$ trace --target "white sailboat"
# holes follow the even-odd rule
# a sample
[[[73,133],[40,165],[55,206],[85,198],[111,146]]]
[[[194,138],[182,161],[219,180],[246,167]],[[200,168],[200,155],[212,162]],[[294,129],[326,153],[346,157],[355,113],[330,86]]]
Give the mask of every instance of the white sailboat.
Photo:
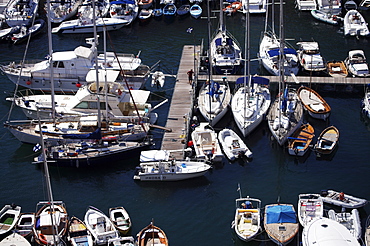
[[[244,68],[244,77],[238,78],[236,82],[236,91],[231,102],[231,107],[234,119],[239,129],[245,137],[251,133],[263,120],[270,106],[271,102],[270,92],[268,88],[269,80],[258,76],[248,76],[247,74],[250,70],[250,56],[249,17],[250,17],[248,12],[246,15],[246,30],[245,43],[247,55],[247,61]],[[247,8],[249,5],[247,2]]]
[[[279,93],[277,97],[271,107],[267,116],[268,124],[270,130],[273,136],[277,141],[280,146],[284,145],[287,140],[301,125],[303,120],[303,108],[295,89],[284,86],[284,82],[285,60],[285,56],[279,55],[279,89]],[[280,1],[280,34],[281,38],[280,43],[280,54],[283,54],[282,50],[284,49],[283,20],[283,5]]]
[[[284,40],[282,31],[282,27],[280,27],[280,39],[276,34],[274,30],[274,9],[272,9],[272,30],[267,32],[268,15],[266,15],[265,31],[264,31],[259,47],[259,52],[258,54],[260,61],[265,69],[271,74],[278,77],[280,72],[283,72],[284,75],[289,76],[292,74],[297,75],[299,71],[299,63],[297,54],[296,50],[288,45]],[[280,69],[281,57],[284,57],[282,65],[284,66],[284,69]],[[271,6],[274,7],[274,0]],[[283,15],[282,9],[280,15]]]
[[[223,21],[223,12],[224,11],[220,10],[220,20],[219,27],[215,34],[210,42],[209,54],[212,67],[217,74],[237,74],[240,70],[242,66],[242,53],[241,48],[235,37],[231,33],[227,31],[226,26]],[[219,4],[222,6],[222,3]]]

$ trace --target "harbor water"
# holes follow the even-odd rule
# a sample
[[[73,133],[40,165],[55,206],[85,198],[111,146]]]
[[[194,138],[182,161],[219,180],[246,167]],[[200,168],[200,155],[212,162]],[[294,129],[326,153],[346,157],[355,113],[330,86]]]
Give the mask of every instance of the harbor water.
[[[360,106],[366,84],[363,88],[356,88],[357,92],[323,92],[322,95],[332,108],[331,116],[327,122],[306,118],[315,128],[315,139],[324,128],[330,125],[336,126],[340,132],[339,146],[334,154],[328,158],[318,158],[313,151],[300,158],[289,156],[287,149],[281,147],[273,140],[266,123],[262,123],[245,141],[253,153],[253,160],[230,163],[225,159],[222,164],[217,165],[203,177],[186,181],[166,183],[146,183],[133,180],[135,168],[139,163],[139,158],[126,159],[115,163],[102,163],[101,167],[92,169],[58,168],[50,167],[50,175],[54,200],[65,201],[69,215],[83,219],[87,206],[92,205],[107,213],[109,207],[124,206],[129,213],[133,223],[131,234],[135,235],[153,219],[155,224],[165,231],[169,239],[170,245],[274,245],[263,231],[254,241],[243,243],[236,236],[231,228],[235,206],[235,199],[239,197],[238,184],[240,184],[242,194],[261,199],[263,205],[279,202],[293,204],[297,210],[298,193],[317,193],[325,189],[339,190],[361,198],[370,199],[370,121],[363,118]],[[194,19],[190,17],[182,18],[176,17],[171,20],[164,18],[158,20],[152,19],[147,23],[135,22],[130,26],[111,32],[107,36],[107,50],[138,55],[142,58],[143,63],[151,66],[160,60],[160,68],[167,73],[176,74],[180,60],[183,46],[208,42],[207,25],[207,18]],[[1,168],[0,177],[0,206],[13,203],[22,206],[22,212],[34,212],[38,201],[47,200],[46,184],[43,170],[31,164],[36,154],[32,151],[33,146],[21,143],[10,134],[6,128],[0,128],[0,141]],[[319,22],[312,17],[309,12],[298,12],[294,7],[295,3],[291,0],[284,3],[284,30],[286,39],[293,45],[300,40],[309,41],[313,39],[319,43],[322,55],[328,60],[344,60],[351,49],[362,49],[370,57],[369,39],[345,38],[340,27]],[[85,39],[93,36],[87,34],[53,35],[53,51],[71,50],[80,45],[85,45]],[[265,19],[263,15],[252,15],[250,19],[251,47],[251,58],[257,58],[258,46]],[[26,59],[43,59],[48,52],[47,35],[46,31],[31,41],[27,51]],[[8,117],[10,103],[4,99],[14,91],[15,86],[4,74],[0,74],[0,85],[3,92],[0,96],[0,114],[3,123]],[[26,44],[16,45],[0,44],[0,63],[22,60],[26,49]],[[244,48],[245,20],[243,14],[238,13],[232,17],[225,17],[227,29],[233,34]],[[167,78],[164,88],[151,88],[149,80],[145,85],[146,89],[153,91],[152,104],[157,104],[164,98],[171,99],[176,78]],[[158,125],[165,126],[170,102],[155,110],[159,114]],[[217,128],[225,126],[235,126],[231,114],[227,114]],[[251,74],[265,74],[257,61],[252,61],[251,66]],[[363,226],[370,210],[369,205],[359,210]],[[162,130],[153,130],[156,146],[160,147]],[[11,119],[24,119],[24,114],[16,108],[12,113]],[[211,18],[211,31],[216,31],[218,24],[218,18]],[[103,34],[100,34],[99,50],[103,51]],[[370,12],[363,12],[366,21],[370,21]],[[300,235],[290,245],[299,245]],[[194,28],[192,33],[186,32],[189,27]],[[274,16],[278,17],[278,7]],[[202,14],[206,18],[206,10]]]

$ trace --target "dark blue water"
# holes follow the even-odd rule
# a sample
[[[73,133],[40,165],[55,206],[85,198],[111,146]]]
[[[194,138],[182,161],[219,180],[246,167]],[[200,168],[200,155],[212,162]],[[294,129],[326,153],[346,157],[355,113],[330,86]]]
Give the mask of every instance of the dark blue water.
[[[360,104],[363,94],[363,89],[359,88],[357,93],[328,93],[322,94],[333,109],[328,123],[307,118],[315,128],[316,136],[328,125],[335,125],[340,131],[340,145],[333,157],[319,160],[313,152],[302,158],[289,157],[286,149],[280,147],[272,140],[266,122],[245,139],[255,156],[251,162],[224,163],[217,166],[203,177],[197,179],[172,183],[142,183],[133,181],[134,169],[138,163],[137,159],[125,160],[112,164],[105,163],[99,169],[76,169],[50,168],[52,188],[55,200],[62,200],[66,203],[69,214],[83,218],[87,206],[93,205],[107,213],[109,207],[121,205],[127,209],[133,221],[132,235],[134,235],[152,220],[167,233],[171,245],[242,245],[230,228],[234,213],[235,198],[239,196],[237,188],[239,182],[243,194],[261,199],[263,204],[275,203],[279,197],[281,202],[297,204],[298,193],[317,193],[324,189],[342,190],[347,193],[364,198],[370,199],[370,184],[368,178],[370,174],[370,130],[369,121],[364,120],[360,112]],[[172,21],[153,19],[145,25],[135,22],[132,26],[113,32],[109,35],[115,51],[136,54],[141,50],[140,56],[145,64],[152,65],[160,59],[162,68],[169,72],[177,72],[183,45],[199,44],[203,38],[207,43],[207,20],[187,18],[183,19],[176,18]],[[34,154],[30,145],[21,144],[5,129],[0,129],[0,140],[1,169],[0,176],[0,206],[14,202],[22,206],[23,211],[28,212],[35,211],[36,203],[47,198],[43,170],[31,165]],[[285,5],[285,36],[293,45],[301,39],[308,41],[313,39],[319,42],[322,54],[328,60],[344,60],[350,49],[363,49],[370,58],[370,47],[367,39],[344,38],[340,28],[316,21],[309,13],[300,13],[295,10],[293,1],[287,1]],[[53,40],[54,51],[71,50],[86,43],[84,39],[92,35],[54,35]],[[256,56],[261,32],[264,27],[264,16],[251,16],[251,58]],[[1,44],[0,63],[7,63],[14,60],[22,60],[26,45],[17,46]],[[226,18],[227,29],[244,45],[245,21],[241,13],[235,16]],[[45,33],[31,41],[26,59],[43,58],[47,53],[47,38]],[[166,81],[165,87],[153,92],[162,97],[171,98],[175,79]],[[6,120],[10,105],[5,99],[6,93],[1,93],[0,98],[0,113],[2,121]],[[5,92],[11,92],[16,87],[2,74],[0,80],[1,89]],[[156,111],[160,114],[158,125],[165,125],[169,103]],[[266,240],[266,234],[262,233],[258,240],[247,244],[252,245],[274,245]],[[261,73],[258,62],[254,62],[251,67],[252,73]],[[366,207],[360,211],[361,219],[365,220],[370,208]],[[19,110],[14,110],[12,119],[19,119],[24,117]],[[216,30],[218,24],[217,19],[212,19],[212,31]],[[160,140],[160,130],[153,131],[157,141]],[[190,27],[194,28],[192,35],[185,31]],[[370,13],[365,13],[365,18],[370,22]],[[229,120],[224,120],[224,124],[233,122],[229,114]],[[161,101],[159,96],[153,104]],[[298,239],[292,244],[300,243]]]

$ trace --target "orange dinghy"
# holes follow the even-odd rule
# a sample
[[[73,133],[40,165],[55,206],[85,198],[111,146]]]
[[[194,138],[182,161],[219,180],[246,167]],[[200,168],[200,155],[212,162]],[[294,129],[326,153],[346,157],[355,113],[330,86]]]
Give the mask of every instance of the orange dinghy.
[[[233,14],[234,13],[239,10],[242,6],[242,3],[237,1],[236,1],[232,3],[231,3],[224,8],[223,7],[223,11],[229,15]]]

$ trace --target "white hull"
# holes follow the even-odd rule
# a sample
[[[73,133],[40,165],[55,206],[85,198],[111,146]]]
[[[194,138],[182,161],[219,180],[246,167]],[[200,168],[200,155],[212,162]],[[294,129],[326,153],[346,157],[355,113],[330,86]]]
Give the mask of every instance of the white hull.
[[[335,221],[327,218],[323,218],[316,220],[309,224],[303,229],[302,236],[302,240],[303,246],[315,246],[319,245],[332,246],[339,246],[337,245],[346,246],[360,246],[356,238],[352,236],[348,230],[342,225]]]
[[[315,10],[311,10],[311,15],[318,20],[328,23],[328,24],[337,25],[340,23],[338,21],[342,18],[335,15],[333,15],[325,11],[318,10],[314,9]]]
[[[241,157],[245,156],[248,158],[252,158],[252,153],[245,143],[244,142],[233,130],[229,129],[222,129],[218,134],[218,139],[226,156],[229,160],[233,161],[237,158],[241,158]]]
[[[350,50],[348,56],[344,62],[346,66],[348,71],[352,76],[361,77],[366,77],[370,76],[369,72],[369,68],[364,51],[362,50]]]
[[[331,190],[328,190],[326,195],[325,196],[321,195],[322,199],[325,203],[332,204],[337,206],[351,209],[358,208],[365,206],[367,204],[367,200],[365,199],[359,198],[346,194],[345,193],[344,199],[343,201],[339,200],[339,192]]]
[[[370,91],[368,88],[365,93],[365,95],[362,101],[362,111],[366,117],[370,119]]]
[[[22,236],[16,232],[13,232],[13,233],[9,235],[0,241],[0,246],[31,246],[30,242],[28,241]]]
[[[251,14],[262,14],[266,13],[267,9],[267,0],[249,0],[247,3],[247,0],[242,0],[242,6],[244,15],[245,14],[247,13],[247,4],[249,1],[249,10],[248,12]]]
[[[195,4],[191,6],[189,11],[191,16],[196,19],[197,19],[201,16],[202,12],[202,8],[197,4]]]
[[[92,207],[89,207],[85,214],[84,221],[86,225],[86,226],[90,231],[94,238],[94,243],[98,245],[100,245],[107,244],[109,239],[119,238],[118,232],[115,228],[113,222],[103,213],[97,209]]]
[[[140,168],[134,177],[135,180],[146,181],[176,181],[194,178],[202,176],[212,167],[204,162],[186,161],[175,161],[171,163],[171,161],[159,161],[157,162],[149,162],[140,164]]]
[[[214,162],[221,162],[223,157],[223,156],[219,142],[216,135],[215,131],[205,127],[209,124],[207,123],[200,123],[200,125],[199,126],[195,128],[191,135],[194,146],[195,154],[198,159],[203,160],[208,160]]]
[[[298,217],[300,224],[304,227],[311,222],[324,216],[324,207],[322,199],[321,199],[319,194],[301,194],[299,195],[298,206]]]
[[[94,31],[94,24],[92,23],[84,22],[83,20],[77,19],[78,20],[74,20],[63,22],[62,23],[59,27],[53,28],[52,33],[63,33],[67,34],[76,33],[93,33]],[[105,27],[107,31],[117,30],[129,24],[129,22],[125,20],[113,18],[98,18],[97,21],[96,26],[97,32],[103,32]]]
[[[236,199],[236,207],[234,219],[233,224],[234,230],[240,240],[247,242],[251,240],[260,232],[261,228],[261,201],[258,199],[252,198],[246,197],[248,198],[240,198]],[[253,205],[249,208],[245,208],[241,205],[248,203]]]
[[[277,37],[272,33],[265,33],[260,43],[259,50],[259,57],[264,68],[271,74],[275,76],[279,76],[279,61],[278,59],[280,51],[280,43]],[[284,75],[289,76],[292,74],[297,75],[299,71],[299,64],[298,57],[294,49],[289,49],[284,51],[285,55],[284,64]],[[287,49],[286,45],[284,49]]]
[[[370,32],[369,31],[368,25],[363,16],[356,10],[349,10],[346,14],[344,18],[344,25],[343,23],[344,29],[344,35],[347,36],[356,36],[365,37],[369,36]]]
[[[235,121],[239,129],[242,133],[244,137],[248,136],[264,119],[270,106],[271,102],[270,92],[268,88],[258,84],[254,83],[253,87],[252,85],[253,93],[248,86],[244,87],[240,87],[234,95],[231,102],[231,108],[233,115]]]

